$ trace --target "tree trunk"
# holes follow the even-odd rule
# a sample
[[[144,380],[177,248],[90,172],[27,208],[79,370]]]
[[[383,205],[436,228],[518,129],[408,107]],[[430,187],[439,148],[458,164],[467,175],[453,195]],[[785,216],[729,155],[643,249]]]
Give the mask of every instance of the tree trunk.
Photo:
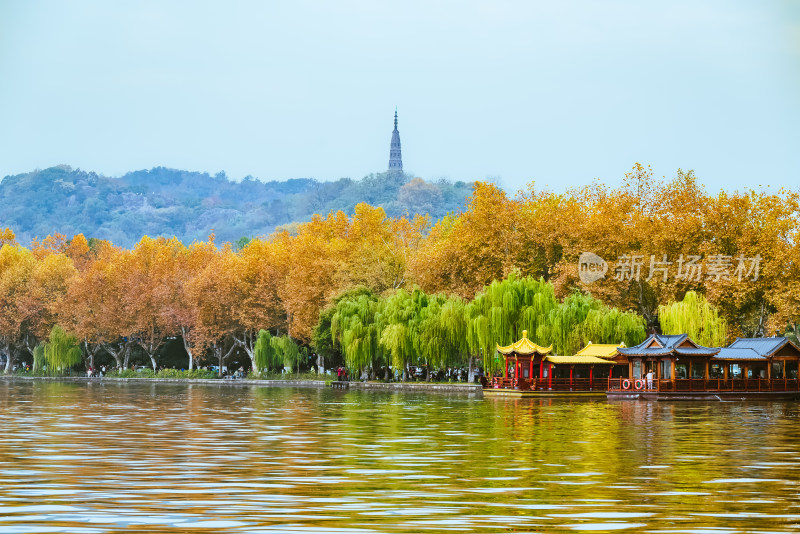
[[[471,383],[473,379],[473,368],[472,366],[473,360],[472,355],[468,356],[468,366],[467,383]]]
[[[158,351],[163,344],[164,338],[159,338],[155,337],[145,344],[140,341],[139,345],[145,352],[149,358],[151,362],[154,373],[157,371],[157,360],[156,358]]]
[[[83,341],[84,351],[88,358],[88,368],[94,368],[94,358],[96,350],[96,346],[93,350],[90,346],[89,342],[86,339]]]
[[[185,350],[189,357],[189,365],[188,369],[191,371],[193,368],[194,359],[193,356],[193,349],[190,342],[187,339],[187,332],[185,327],[181,326],[182,339]]]
[[[107,352],[115,359],[116,365],[118,369],[123,369],[127,368],[127,344],[123,344],[119,349],[114,349],[111,344],[106,343],[102,343],[103,348]],[[124,356],[124,368],[121,360]]]
[[[152,353],[148,351],[146,351],[147,354],[151,361],[152,366],[154,373],[157,371],[157,365],[155,357],[155,353]]]
[[[250,358],[251,362],[252,371],[258,371],[255,360],[255,349],[254,351],[255,337],[252,331],[244,333],[241,339],[234,336],[234,346],[238,346],[242,348]]]
[[[387,364],[385,367],[385,372],[384,379],[387,383],[389,381],[390,377],[390,371],[388,363]]]
[[[23,347],[33,358],[33,352],[36,345],[36,339],[29,335],[25,335],[23,342]]]
[[[226,359],[234,352],[237,347],[236,343],[232,344],[230,348],[227,353],[223,356],[223,349],[220,345],[215,342],[214,345],[214,351],[217,355],[219,364],[219,377],[221,377],[223,370],[222,371],[224,360]]]
[[[6,360],[5,370],[5,374],[11,374],[13,361],[12,350],[11,352],[10,344],[4,342],[0,347],[7,357]]]

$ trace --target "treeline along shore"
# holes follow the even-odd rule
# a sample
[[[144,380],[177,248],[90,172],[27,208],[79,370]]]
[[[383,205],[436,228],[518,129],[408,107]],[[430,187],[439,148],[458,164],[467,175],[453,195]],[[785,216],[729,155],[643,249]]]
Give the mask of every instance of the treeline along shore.
[[[537,189],[535,183],[512,197],[493,184],[478,182],[463,209],[433,222],[427,215],[388,217],[382,208],[358,203],[351,215],[335,211],[288,230],[234,245],[217,242],[214,236],[187,245],[176,239],[144,237],[130,250],[90,236],[52,234],[22,247],[9,227],[0,234],[0,354],[8,374],[23,361],[39,372],[55,373],[107,364],[118,369],[144,363],[155,369],[168,363],[165,348],[180,354],[182,368],[241,366],[250,374],[346,368],[353,377],[403,381],[422,375],[427,379],[473,377],[476,367],[489,374],[496,368],[495,347],[517,340],[524,329],[538,345],[553,345],[554,354],[572,354],[588,342],[637,344],[650,332],[674,328],[703,342],[703,333],[727,339],[779,334],[796,339],[800,322],[800,214],[797,191],[750,190],[709,194],[691,172],[680,172],[670,181],[655,180],[649,169],[637,164],[618,188],[596,184],[560,193]],[[590,280],[579,264],[587,252],[593,260]],[[691,291],[693,306],[678,306]]]

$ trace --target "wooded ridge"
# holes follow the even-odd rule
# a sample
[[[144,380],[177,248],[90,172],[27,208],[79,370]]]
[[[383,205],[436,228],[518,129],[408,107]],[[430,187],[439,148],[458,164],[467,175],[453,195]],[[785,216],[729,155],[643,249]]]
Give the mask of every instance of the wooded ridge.
[[[261,181],[249,176],[238,182],[230,180],[223,171],[214,175],[160,167],[128,173],[119,178],[112,178],[62,165],[23,174],[5,177],[0,184],[0,223],[13,228],[20,243],[28,244],[33,238],[58,233],[72,235],[80,233],[130,248],[144,235],[175,237],[187,244],[206,238],[213,230],[221,241],[235,242],[239,239],[270,235],[280,225],[309,221],[314,214],[341,211],[351,215],[357,203],[364,202],[383,207],[389,216],[421,214],[437,219],[452,211],[460,209],[471,192],[472,183],[440,181],[432,183],[401,173],[372,174],[360,180],[344,178],[328,183],[306,178],[283,181]]]

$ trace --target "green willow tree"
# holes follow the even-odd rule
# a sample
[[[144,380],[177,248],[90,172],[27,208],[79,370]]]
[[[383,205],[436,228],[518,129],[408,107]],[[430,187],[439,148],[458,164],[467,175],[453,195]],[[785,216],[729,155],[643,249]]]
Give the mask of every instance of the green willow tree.
[[[543,338],[539,331],[545,328],[550,312],[559,306],[551,283],[529,277],[520,277],[515,273],[511,273],[505,280],[493,282],[476,295],[475,299],[465,306],[465,311],[467,344],[471,355],[482,355],[484,371],[489,375],[499,364],[496,355],[496,345],[507,345],[521,338],[523,330],[527,330],[530,339],[541,345],[548,345],[548,338]]]
[[[56,325],[51,330],[48,342],[42,343],[34,349],[34,370],[38,370],[36,366],[41,365],[46,366],[48,372],[55,374],[61,374],[66,370],[82,362],[82,352],[75,337],[66,333],[60,326]]]
[[[543,340],[543,344],[552,345],[555,354],[566,355],[574,354],[589,342],[617,344],[623,342],[630,347],[644,340],[646,336],[644,319],[634,312],[622,312],[615,308],[609,308],[589,295],[576,292],[567,297],[563,302],[549,312],[547,319],[537,330],[537,336]]]
[[[299,367],[301,358],[301,352],[300,348],[294,340],[287,335],[279,336],[272,336],[267,330],[260,330],[254,346],[254,359],[257,371],[270,370],[279,370],[283,368],[287,368],[291,371],[299,371]]]
[[[442,302],[437,303],[433,336],[437,337],[440,341],[441,358],[437,359],[432,356],[432,360],[442,366],[460,367],[466,364],[468,368],[468,380],[471,379],[474,359],[470,352],[466,334],[467,330],[466,302],[458,296],[440,296],[436,297]]]
[[[378,309],[378,299],[370,290],[360,289],[351,292],[338,299],[334,312],[330,320],[331,337],[335,346],[339,346],[344,356],[346,366],[351,369],[357,369],[360,375],[366,368],[370,371],[370,375],[374,378],[374,372],[380,364],[383,354],[379,345],[380,325],[376,318],[376,313]]]
[[[461,367],[466,362],[468,351],[465,334],[466,326],[463,301],[459,298],[439,294],[429,296],[425,300],[426,306],[418,308],[418,329],[414,341],[416,354],[428,365],[433,368]],[[429,373],[429,379],[433,375]]]
[[[326,344],[330,338],[332,347],[341,347],[347,367],[361,371],[369,368],[371,379],[379,365],[385,365],[385,378],[389,378],[389,366],[402,371],[404,380],[408,379],[409,365],[426,364],[430,370],[467,366],[470,379],[475,358],[482,358],[484,372],[491,374],[500,366],[495,346],[509,344],[521,338],[524,330],[528,331],[530,340],[542,346],[553,345],[554,353],[564,355],[573,354],[589,342],[634,345],[645,339],[645,321],[635,313],[609,308],[589,295],[575,292],[562,302],[557,301],[552,283],[512,273],[507,279],[487,285],[472,301],[467,302],[458,297],[438,294],[430,295],[416,288],[410,292],[400,288],[382,299],[364,289],[345,294],[338,298],[334,307],[323,312],[315,332],[315,338]]]
[[[259,331],[257,339],[254,346],[254,360],[257,371],[273,369],[282,364],[272,344],[273,338],[269,332],[263,329]]]
[[[724,346],[727,339],[727,321],[719,315],[717,309],[706,300],[704,296],[693,291],[688,291],[682,301],[659,306],[658,311],[658,317],[662,332],[667,335],[687,333],[691,339],[704,346]]]
[[[300,348],[296,342],[287,335],[277,337],[272,337],[270,341],[273,350],[277,361],[282,362],[283,366],[291,372],[299,372],[301,357],[301,353]]]
[[[417,354],[416,350],[419,345],[417,340],[419,329],[419,308],[427,304],[427,296],[419,290],[415,290],[410,293],[400,288],[380,303],[379,318],[382,322],[378,341],[380,348],[384,351],[387,360],[394,369],[402,369],[402,380],[406,380],[408,376],[408,367]]]

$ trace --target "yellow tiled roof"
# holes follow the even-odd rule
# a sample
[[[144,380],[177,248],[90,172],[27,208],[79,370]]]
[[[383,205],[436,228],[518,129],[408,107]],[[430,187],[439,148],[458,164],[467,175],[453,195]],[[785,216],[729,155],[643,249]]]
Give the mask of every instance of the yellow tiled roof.
[[[497,351],[505,355],[509,355],[515,353],[519,355],[530,355],[537,353],[544,355],[552,351],[552,345],[548,347],[542,347],[530,341],[527,337],[527,331],[524,329],[522,339],[508,346],[502,347],[498,344],[497,347]]]
[[[547,355],[544,360],[554,364],[598,364],[613,365],[615,362],[603,358],[592,356],[584,356],[580,355],[570,356],[559,356]]]
[[[576,356],[591,356],[603,358],[612,358],[618,354],[618,349],[627,347],[623,342],[618,345],[610,344],[595,344],[590,341],[587,346],[577,352]]]

